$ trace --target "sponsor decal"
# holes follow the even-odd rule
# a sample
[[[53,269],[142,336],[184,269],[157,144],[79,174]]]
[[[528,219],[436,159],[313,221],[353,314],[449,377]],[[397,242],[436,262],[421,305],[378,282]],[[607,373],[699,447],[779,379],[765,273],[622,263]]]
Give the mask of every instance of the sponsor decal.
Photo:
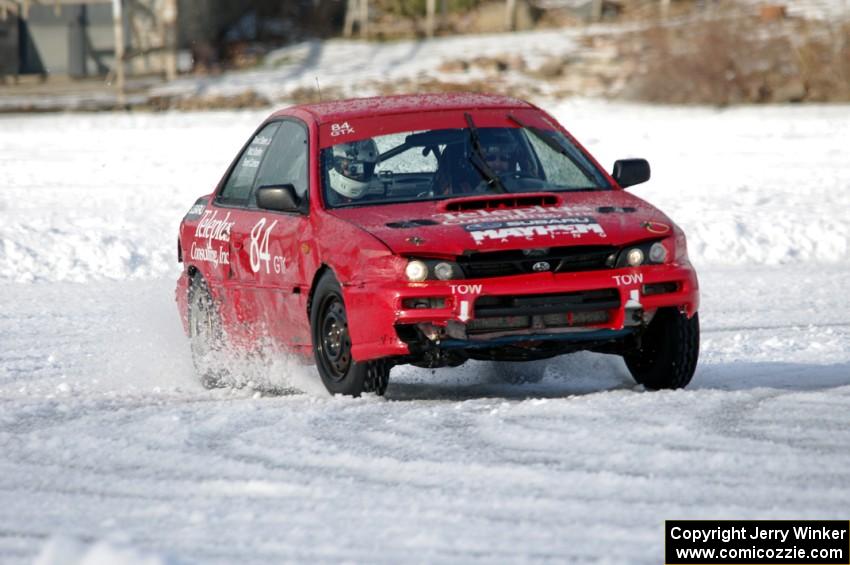
[[[191,256],[194,261],[207,262],[216,266],[223,265],[229,265],[229,252],[221,246],[217,248],[213,248],[210,246],[198,246],[196,242],[193,242],[190,250]]]
[[[218,210],[212,211],[205,211],[195,230],[194,237],[208,240],[207,246],[210,247],[213,241],[229,242],[230,238],[230,232],[236,221],[229,221],[230,215],[230,211],[222,218],[218,218]]]
[[[622,286],[626,286],[634,284],[643,284],[643,274],[639,273],[635,274],[623,275],[618,275],[612,276],[616,284]]]
[[[547,237],[555,238],[562,235],[570,235],[574,238],[579,238],[589,233],[593,233],[601,237],[607,236],[602,226],[598,224],[594,218],[589,216],[578,216],[574,217],[557,217],[478,223],[465,225],[464,229],[470,233],[477,244],[489,240],[507,240],[513,238],[522,238]]]
[[[337,123],[331,124],[331,131],[330,136],[335,137],[342,135],[346,135],[355,133],[354,127],[353,129],[347,121],[342,123]]]
[[[195,219],[201,216],[205,209],[207,203],[206,199],[200,199],[192,206],[186,214],[184,218],[190,220]]]
[[[271,137],[260,135],[258,135],[251,143],[247,149],[240,165],[243,168],[253,169],[259,167],[264,153],[272,141]]]
[[[574,206],[546,207],[537,205],[531,207],[508,209],[486,209],[463,212],[440,213],[434,215],[434,219],[445,225],[457,225],[487,221],[504,221],[528,219],[541,219],[557,217],[586,216],[595,211],[591,206]]]
[[[230,220],[230,212],[226,213],[221,219],[217,210],[209,211],[204,211],[205,201],[199,201],[190,211],[200,210],[203,214],[195,229],[194,235],[199,241],[193,241],[190,250],[191,260],[209,263],[217,267],[221,265],[229,265],[229,252],[226,246],[219,245],[214,247],[214,242],[229,242],[231,229],[235,222]]]
[[[462,295],[471,294],[476,295],[481,294],[483,285],[481,284],[473,284],[469,285],[465,284],[450,284],[450,288],[453,294],[464,294]]]
[[[647,221],[643,223],[643,227],[648,231],[655,234],[667,234],[670,230],[670,226],[666,224],[658,222]]]
[[[282,274],[286,269],[286,257],[279,255],[272,255],[269,251],[269,241],[270,235],[277,223],[277,219],[266,227],[267,220],[264,216],[254,225],[250,233],[250,242],[249,249],[250,265],[253,272],[256,273],[260,271],[265,263],[265,271],[268,275],[272,271],[277,274]]]

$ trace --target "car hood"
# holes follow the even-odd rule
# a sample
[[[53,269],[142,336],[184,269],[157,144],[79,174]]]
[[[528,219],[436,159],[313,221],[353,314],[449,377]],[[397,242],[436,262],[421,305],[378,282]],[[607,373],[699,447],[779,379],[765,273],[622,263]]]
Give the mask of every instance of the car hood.
[[[578,245],[623,245],[673,234],[673,224],[662,212],[639,198],[621,190],[588,192],[519,194],[470,197],[450,200],[342,208],[328,211],[334,216],[358,226],[381,240],[396,254],[408,256],[454,257],[468,252]]]

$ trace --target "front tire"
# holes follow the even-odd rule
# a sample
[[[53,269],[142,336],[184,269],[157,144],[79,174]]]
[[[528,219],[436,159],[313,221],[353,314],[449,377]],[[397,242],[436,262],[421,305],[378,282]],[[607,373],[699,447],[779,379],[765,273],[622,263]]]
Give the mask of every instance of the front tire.
[[[641,338],[639,347],[622,355],[635,381],[650,389],[676,389],[686,387],[691,380],[695,371],[699,354],[699,321],[697,312],[690,318],[675,309],[661,309],[656,314]]]
[[[311,311],[311,329],[314,354],[318,371],[325,387],[332,394],[341,394],[357,397],[363,392],[373,392],[382,396],[387,389],[390,366],[384,359],[357,363],[351,355],[351,342],[347,315],[340,285],[331,272],[327,271],[320,279],[315,289]]]

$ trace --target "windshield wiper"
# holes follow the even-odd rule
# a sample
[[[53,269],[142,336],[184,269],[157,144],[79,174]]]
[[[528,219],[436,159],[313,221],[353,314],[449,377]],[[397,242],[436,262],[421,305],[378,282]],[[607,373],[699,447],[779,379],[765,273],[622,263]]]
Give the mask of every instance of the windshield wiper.
[[[478,130],[473,121],[472,116],[468,113],[464,114],[470,133],[470,139],[475,153],[470,156],[470,160],[487,182],[489,186],[499,193],[506,193],[507,191],[498,176],[487,163],[480,142]]]

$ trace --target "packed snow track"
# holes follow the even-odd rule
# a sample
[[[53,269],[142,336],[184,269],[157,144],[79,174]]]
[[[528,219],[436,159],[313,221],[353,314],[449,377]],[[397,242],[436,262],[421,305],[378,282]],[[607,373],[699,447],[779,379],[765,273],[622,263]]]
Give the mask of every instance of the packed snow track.
[[[528,368],[544,372],[538,383],[508,384],[497,365],[473,362],[453,371],[394,368],[386,397],[330,398],[312,369],[274,358],[245,371],[242,389],[206,391],[195,382],[173,299],[177,224],[197,194],[214,185],[232,155],[263,117],[262,113],[0,117],[0,281],[0,562],[92,562],[98,554],[109,562],[215,563],[326,562],[500,562],[659,563],[665,518],[790,518],[847,519],[850,506],[850,308],[848,302],[850,211],[850,110],[847,106],[726,110],[652,108],[584,102],[544,104],[608,166],[618,157],[648,157],[655,179],[633,190],[670,214],[685,229],[701,281],[702,358],[689,389],[649,393],[632,382],[620,358],[580,353]]]

